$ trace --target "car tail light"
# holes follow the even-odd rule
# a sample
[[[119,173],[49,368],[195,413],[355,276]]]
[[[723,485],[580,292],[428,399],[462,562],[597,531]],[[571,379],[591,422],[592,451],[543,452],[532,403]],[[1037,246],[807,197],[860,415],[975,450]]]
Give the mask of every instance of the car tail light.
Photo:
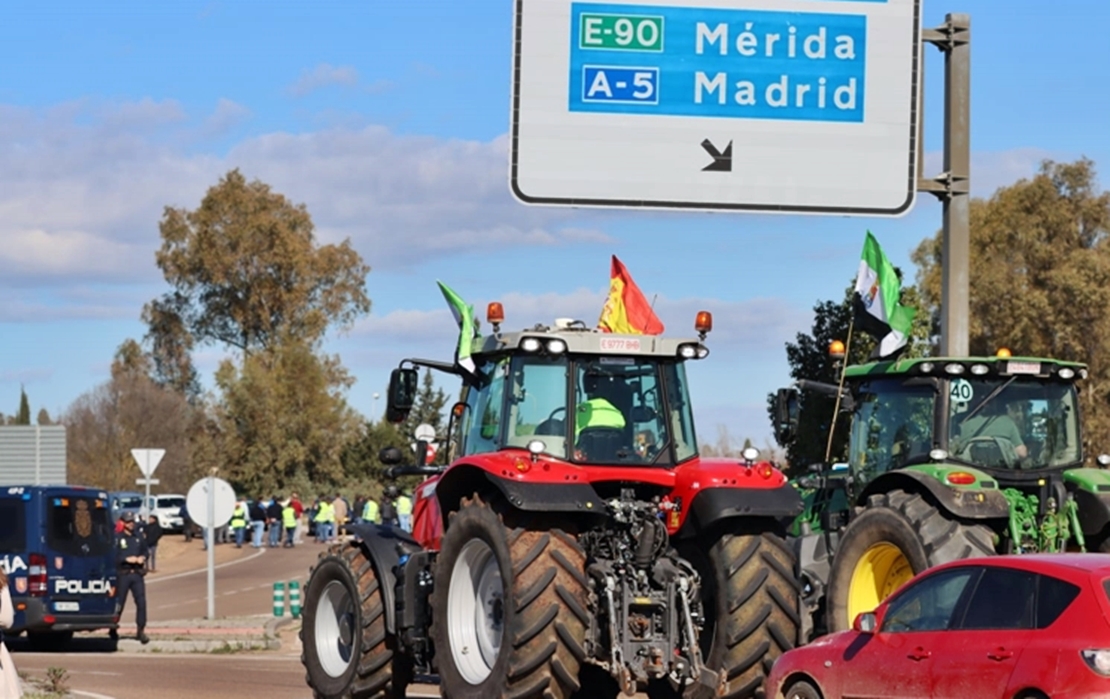
[[[1105,677],[1110,677],[1110,649],[1089,649],[1080,651],[1081,656],[1088,666],[1096,673]]]
[[[47,563],[45,555],[38,553],[29,554],[28,579],[29,593],[33,596],[44,596],[47,592]]]

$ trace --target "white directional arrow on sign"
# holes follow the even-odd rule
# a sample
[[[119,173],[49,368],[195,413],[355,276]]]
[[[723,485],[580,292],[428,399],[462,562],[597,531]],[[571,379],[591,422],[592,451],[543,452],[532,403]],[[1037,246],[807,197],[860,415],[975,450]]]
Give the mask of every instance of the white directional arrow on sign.
[[[165,449],[132,449],[131,453],[143,474],[148,478],[152,475],[165,454]]]

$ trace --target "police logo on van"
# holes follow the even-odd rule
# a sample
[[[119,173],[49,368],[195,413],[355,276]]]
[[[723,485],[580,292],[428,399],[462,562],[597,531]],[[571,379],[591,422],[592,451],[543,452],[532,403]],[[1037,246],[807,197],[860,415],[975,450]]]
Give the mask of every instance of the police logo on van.
[[[21,571],[25,571],[29,568],[20,555],[6,555],[0,559],[0,565],[5,573],[9,575]]]
[[[71,580],[59,579],[54,581],[54,593],[79,594],[103,594],[108,592],[111,588],[109,581],[104,579],[96,580]]]

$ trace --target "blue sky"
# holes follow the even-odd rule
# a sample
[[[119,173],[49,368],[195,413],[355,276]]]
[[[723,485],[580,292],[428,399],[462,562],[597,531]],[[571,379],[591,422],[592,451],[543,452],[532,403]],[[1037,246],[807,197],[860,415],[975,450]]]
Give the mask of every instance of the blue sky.
[[[656,306],[670,334],[690,334],[695,311],[706,308],[716,315],[710,358],[691,371],[702,441],[715,441],[719,425],[763,445],[770,435],[763,408],[766,393],[789,381],[783,343],[809,329],[814,302],[839,296],[854,274],[866,229],[874,231],[892,260],[913,275],[909,252],[940,225],[940,206],[926,195],[901,219],[581,210],[526,207],[512,200],[507,184],[512,8],[509,0],[380,0],[368,2],[177,2],[8,2],[0,36],[0,324],[7,339],[0,368],[0,412],[15,412],[22,383],[34,406],[56,414],[107,379],[112,354],[124,339],[142,337],[141,307],[167,289],[153,261],[163,206],[194,207],[221,175],[235,166],[309,208],[324,243],[350,238],[370,267],[371,315],[327,344],[357,378],[348,400],[367,416],[381,410],[372,395],[383,390],[390,369],[403,356],[449,357],[455,329],[434,281],[441,278],[481,310],[489,300],[503,300],[510,328],[568,315],[595,322],[607,289],[610,254],[618,254]],[[981,196],[1032,172],[1042,158],[1068,160],[1084,155],[1109,169],[1110,5],[1092,0],[1047,5],[1029,0],[965,0],[950,4],[925,0],[925,26],[938,25],[948,11],[968,12],[973,20],[972,134],[974,191]],[[925,146],[931,175],[940,169],[942,56],[929,48]],[[206,346],[196,359],[207,382],[224,350]]]

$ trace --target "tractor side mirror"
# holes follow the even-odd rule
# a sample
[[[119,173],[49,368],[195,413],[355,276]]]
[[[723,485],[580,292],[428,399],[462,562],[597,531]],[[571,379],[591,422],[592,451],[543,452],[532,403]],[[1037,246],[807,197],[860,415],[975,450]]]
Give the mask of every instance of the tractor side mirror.
[[[418,386],[418,373],[416,369],[410,368],[397,368],[392,371],[390,381],[387,399],[386,419],[393,423],[400,423],[407,417],[414,404]]]
[[[776,394],[774,404],[774,413],[775,417],[774,432],[776,439],[781,446],[793,441],[797,428],[800,408],[798,393],[795,388],[780,388]]]

